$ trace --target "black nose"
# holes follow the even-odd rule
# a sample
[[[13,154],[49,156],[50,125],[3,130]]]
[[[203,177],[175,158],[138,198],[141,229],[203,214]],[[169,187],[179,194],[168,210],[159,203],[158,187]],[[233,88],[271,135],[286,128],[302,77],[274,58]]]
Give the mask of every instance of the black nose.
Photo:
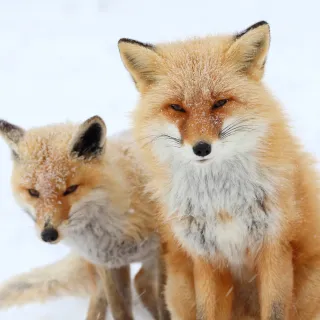
[[[57,240],[58,238],[58,233],[56,229],[52,228],[47,228],[43,230],[41,234],[41,237],[44,242],[53,242]]]
[[[193,147],[193,151],[197,156],[204,157],[210,154],[211,152],[211,145],[205,142],[201,141],[194,145]]]

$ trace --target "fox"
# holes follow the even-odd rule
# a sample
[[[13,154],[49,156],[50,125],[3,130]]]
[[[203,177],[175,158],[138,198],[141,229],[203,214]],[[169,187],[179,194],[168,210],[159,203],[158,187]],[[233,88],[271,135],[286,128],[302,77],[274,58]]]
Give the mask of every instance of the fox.
[[[119,53],[125,67],[133,79],[139,94],[139,99],[131,117],[135,139],[141,151],[144,164],[150,171],[151,180],[148,189],[160,203],[159,217],[162,235],[167,241],[166,265],[167,277],[165,297],[172,319],[226,320],[247,318],[269,320],[315,319],[320,311],[320,237],[319,174],[316,168],[316,159],[305,150],[298,136],[294,135],[288,116],[263,80],[270,44],[270,25],[265,21],[260,21],[240,32],[211,35],[155,44],[146,43],[122,37],[118,42]]]
[[[154,216],[159,207],[144,188],[148,180],[142,165],[130,130],[123,131],[107,140],[105,122],[100,116],[93,116],[82,123],[78,124],[69,122],[32,128],[27,130],[4,120],[0,120],[0,133],[11,149],[13,164],[11,183],[13,194],[17,203],[34,221],[38,235],[45,242],[49,244],[63,243],[71,249],[70,254],[56,263],[37,268],[8,280],[0,286],[0,309],[37,301],[44,302],[50,298],[70,295],[77,296],[91,296],[86,320],[105,319],[108,304],[115,320],[133,320],[131,289],[130,263],[141,262],[142,266],[134,278],[134,286],[145,308],[150,312],[154,319],[169,320],[170,316],[165,304],[164,296],[165,273],[162,249]]]

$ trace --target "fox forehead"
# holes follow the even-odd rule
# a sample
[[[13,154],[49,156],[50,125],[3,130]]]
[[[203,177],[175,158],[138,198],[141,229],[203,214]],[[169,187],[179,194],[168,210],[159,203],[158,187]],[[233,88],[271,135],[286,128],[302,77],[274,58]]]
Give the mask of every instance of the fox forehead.
[[[76,171],[78,161],[72,158],[69,149],[69,145],[72,138],[73,130],[68,126],[58,126],[42,129],[34,129],[27,132],[24,138],[19,145],[18,151],[19,153],[19,158],[15,165],[14,170],[19,172],[20,184],[25,187],[34,188],[42,192],[51,193],[56,190],[65,188],[68,179],[72,178]]]
[[[21,161],[17,166],[19,167],[18,171],[20,172],[20,183],[21,185],[29,188],[33,188],[44,193],[45,190],[48,195],[48,193],[65,188],[69,180],[70,180],[75,176],[76,168],[76,164],[71,161],[64,155],[55,154],[54,156],[51,155],[45,156],[40,160],[33,160]]]
[[[197,104],[201,105],[205,102],[211,102],[214,97],[234,89],[234,81],[240,77],[236,73],[233,67],[233,63],[230,59],[226,59],[225,54],[232,42],[232,37],[209,37],[204,39],[198,39],[157,46],[157,52],[164,58],[159,67],[163,74],[159,82],[155,87],[156,90],[165,91],[167,96],[171,98],[176,98],[188,105],[197,106]]]
[[[25,133],[24,137],[19,144],[19,153],[20,157],[27,159],[31,159],[40,158],[47,153],[43,151],[50,152],[55,152],[59,151],[61,153],[65,152],[66,154],[73,135],[76,131],[77,127],[73,125],[69,124],[60,124],[58,125],[50,125],[43,127],[30,129]]]

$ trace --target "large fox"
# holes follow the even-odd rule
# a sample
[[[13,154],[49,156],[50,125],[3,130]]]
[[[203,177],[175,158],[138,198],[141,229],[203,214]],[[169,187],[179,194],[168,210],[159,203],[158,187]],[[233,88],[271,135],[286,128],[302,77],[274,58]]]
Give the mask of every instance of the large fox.
[[[11,279],[0,287],[0,309],[35,301],[44,301],[54,296],[91,294],[91,300],[87,316],[88,320],[105,319],[107,303],[109,303],[114,319],[132,320],[129,263],[142,262],[142,267],[135,278],[135,286],[145,306],[151,313],[155,319],[170,319],[164,303],[162,286],[165,282],[165,274],[162,261],[162,252],[154,217],[157,207],[145,190],[145,185],[148,180],[138,158],[131,132],[124,132],[106,142],[106,127],[104,121],[96,115],[79,125],[70,123],[53,125],[26,130],[5,121],[0,120],[0,132],[12,150],[13,163],[12,184],[13,193],[17,201],[35,222],[43,241],[53,244],[61,241],[72,249],[70,256],[52,265],[36,269]]]
[[[155,45],[143,43],[128,39],[119,39],[119,48],[122,59],[140,92],[140,99],[133,115],[135,138],[142,151],[145,164],[151,172],[152,182],[150,188],[162,205],[161,218],[168,226],[164,234],[168,239],[166,299],[173,319],[216,319],[239,319],[242,315],[264,320],[314,319],[320,310],[320,216],[318,175],[312,157],[303,150],[298,138],[293,135],[283,110],[262,81],[270,42],[270,32],[268,22],[261,21],[236,34],[211,36]]]

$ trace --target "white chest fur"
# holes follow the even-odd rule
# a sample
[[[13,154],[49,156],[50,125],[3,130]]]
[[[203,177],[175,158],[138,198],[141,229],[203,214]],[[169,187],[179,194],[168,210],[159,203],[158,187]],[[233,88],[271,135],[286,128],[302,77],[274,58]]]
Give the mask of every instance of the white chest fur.
[[[212,163],[186,166],[173,164],[172,180],[171,187],[165,199],[169,206],[169,214],[177,214],[173,227],[177,237],[191,251],[204,256],[214,257],[216,253],[220,253],[232,264],[242,264],[247,248],[252,252],[257,250],[266,236],[277,229],[278,221],[278,214],[272,201],[273,190],[270,176],[259,168],[252,157],[240,156],[219,164]]]
[[[159,247],[159,241],[157,235],[151,233],[147,235],[140,231],[137,225],[135,234],[128,234],[128,227],[129,219],[120,214],[113,209],[105,198],[105,194],[102,194],[102,199],[99,199],[99,193],[96,193],[78,205],[71,214],[68,225],[64,226],[59,230],[62,234],[64,239],[64,243],[74,249],[83,257],[96,264],[106,265],[108,267],[120,267],[128,264],[145,260],[157,251]]]

